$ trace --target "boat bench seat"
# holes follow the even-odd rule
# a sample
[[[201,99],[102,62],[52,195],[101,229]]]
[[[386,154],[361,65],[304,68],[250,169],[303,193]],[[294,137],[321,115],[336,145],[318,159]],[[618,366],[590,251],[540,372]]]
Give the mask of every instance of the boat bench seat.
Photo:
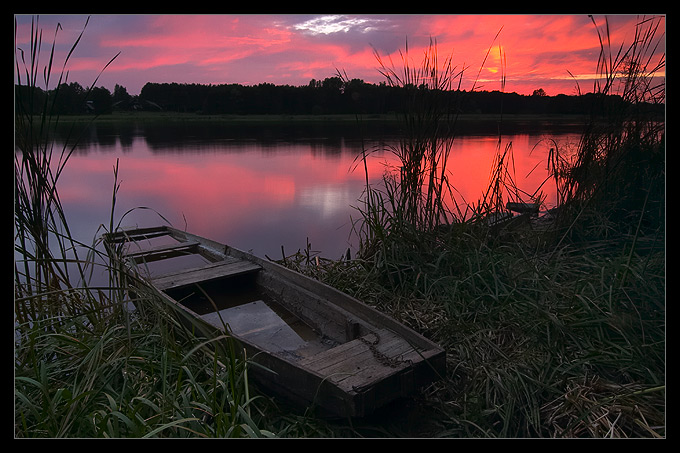
[[[190,285],[196,283],[214,280],[259,271],[262,267],[255,263],[235,258],[229,258],[224,260],[212,263],[202,267],[192,269],[156,277],[152,279],[152,283],[159,289],[164,291]]]
[[[124,256],[137,259],[147,258],[145,259],[152,258],[153,256],[194,249],[200,244],[196,241],[188,241],[186,242],[181,242],[175,245],[164,245],[126,252]]]

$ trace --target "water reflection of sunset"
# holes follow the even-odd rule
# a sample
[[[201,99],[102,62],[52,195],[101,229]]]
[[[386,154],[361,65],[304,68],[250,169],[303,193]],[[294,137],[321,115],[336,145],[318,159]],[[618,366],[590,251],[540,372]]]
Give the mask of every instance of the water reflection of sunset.
[[[359,217],[356,208],[365,188],[364,164],[354,159],[360,154],[360,142],[348,140],[316,140],[259,144],[255,141],[242,142],[176,143],[167,151],[157,144],[152,149],[143,137],[136,137],[124,150],[118,142],[104,146],[90,143],[88,150],[73,155],[59,184],[59,192],[74,229],[90,239],[97,226],[108,221],[115,160],[120,158],[118,179],[121,184],[116,207],[117,219],[130,209],[141,207],[152,208],[175,225],[244,249],[252,249],[259,253],[279,253],[282,245],[292,252],[304,246],[308,239],[325,254],[340,255],[350,244],[350,221]],[[450,182],[455,189],[458,203],[475,203],[488,185],[491,167],[498,150],[498,139],[493,136],[462,136],[454,140],[448,165]],[[545,179],[546,145],[540,145],[541,135],[523,135],[503,136],[501,146],[512,143],[514,175],[521,189],[532,194]],[[369,142],[366,149],[383,149],[370,155],[366,162],[372,186],[379,188],[382,175],[388,167],[396,165],[396,160],[383,143]],[[147,224],[161,221],[152,210],[136,209],[125,217],[124,224]],[[543,189],[550,202],[553,188],[547,183]]]

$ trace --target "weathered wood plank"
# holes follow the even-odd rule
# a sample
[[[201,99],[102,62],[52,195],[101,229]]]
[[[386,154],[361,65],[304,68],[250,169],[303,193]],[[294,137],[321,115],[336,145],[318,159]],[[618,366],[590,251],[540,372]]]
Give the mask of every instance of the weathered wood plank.
[[[356,404],[372,406],[376,404],[381,405],[399,395],[408,395],[415,388],[418,369],[428,365],[422,362],[421,352],[417,350],[404,339],[388,330],[382,329],[378,331],[379,341],[372,345],[376,338],[374,334],[368,334],[363,337],[370,345],[359,339],[351,341],[303,361],[306,366],[348,395],[356,395]]]
[[[122,228],[112,233],[108,234],[109,240],[112,242],[118,242],[139,237],[154,237],[171,234],[171,233],[166,226],[155,226],[153,227],[136,227]]]
[[[340,309],[345,313],[350,314],[353,319],[366,322],[373,325],[380,325],[385,326],[399,335],[406,336],[420,348],[438,348],[429,340],[386,315],[372,308],[352,297],[336,289],[317,280],[310,278],[270,261],[262,260],[257,257],[250,256],[243,251],[227,246],[225,251],[230,255],[252,260],[261,264],[265,272],[263,275],[276,275],[277,280],[286,281],[288,285],[295,285],[327,301],[327,304]]]
[[[390,358],[397,361],[397,365],[393,367],[387,366],[375,360],[371,361],[365,361],[359,364],[357,372],[343,376],[339,376],[336,378],[331,377],[331,380],[347,391],[356,390],[374,385],[392,375],[401,373],[405,369],[411,367],[414,363],[417,366],[427,366],[427,364],[418,364],[419,354],[412,349],[403,353],[396,354]]]
[[[286,308],[308,324],[314,326],[324,335],[340,343],[356,338],[360,333],[366,333],[371,326],[358,317],[344,310],[318,294],[306,288],[297,286],[291,279],[284,279],[276,274],[264,272],[259,275],[259,283],[271,290]],[[266,271],[265,263],[261,263]]]
[[[374,334],[365,335],[362,339],[356,339],[348,342],[304,360],[301,364],[323,375],[332,376],[333,382],[338,382],[344,379],[350,374],[355,374],[360,370],[374,365],[390,367],[380,361],[386,359],[399,361],[408,352],[413,351],[413,347],[404,340],[388,330],[382,329],[378,331],[379,339],[376,344],[372,344],[376,338]]]
[[[182,272],[157,277],[152,279],[152,283],[158,288],[163,291],[205,281],[239,275],[260,270],[260,266],[251,262],[232,259],[210,264],[204,267],[197,268]]]
[[[538,203],[514,202],[506,202],[506,208],[512,211],[520,213],[538,213],[540,206]]]
[[[167,245],[162,245],[151,247],[144,249],[127,252],[124,255],[128,257],[137,259],[165,253],[181,251],[187,249],[191,249],[197,247],[200,243],[196,241],[187,241],[182,243]]]
[[[174,276],[184,274],[188,272],[201,271],[206,271],[214,267],[220,267],[225,265],[229,263],[235,263],[241,261],[237,258],[231,257],[226,257],[226,258],[213,262],[195,267],[181,269],[168,272],[161,274],[156,275],[151,279],[156,279]]]
[[[355,357],[359,354],[367,350],[367,345],[358,339],[356,339],[337,346],[333,348],[310,357],[304,359],[300,364],[303,366],[315,371],[322,373],[324,370],[345,362],[350,358]]]

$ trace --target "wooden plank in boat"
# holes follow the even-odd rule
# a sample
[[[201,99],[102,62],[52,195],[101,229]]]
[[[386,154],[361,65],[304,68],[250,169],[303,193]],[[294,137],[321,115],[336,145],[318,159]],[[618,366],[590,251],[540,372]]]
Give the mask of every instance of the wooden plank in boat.
[[[361,339],[356,339],[310,357],[302,361],[301,365],[328,377],[331,381],[339,384],[344,388],[350,390],[354,388],[370,385],[397,371],[401,363],[403,368],[420,357],[413,347],[403,338],[386,329],[378,330],[379,340],[374,346],[368,346],[376,340],[375,334],[367,334],[363,338],[366,342]],[[387,362],[388,360],[397,366],[391,367]]]
[[[418,351],[403,338],[388,330],[380,329],[380,342],[370,347],[363,342],[358,348],[356,342],[348,351],[335,357],[333,365],[325,366],[320,373],[341,391],[348,395],[353,394],[357,395],[355,402],[358,412],[370,411],[392,400],[396,397],[412,394],[419,385],[423,383],[422,378],[429,365],[423,362],[431,351]],[[370,334],[364,337],[369,343],[374,337]],[[333,354],[327,354],[327,350],[325,359],[330,359]],[[317,367],[323,363],[317,362]]]
[[[133,258],[137,258],[142,257],[171,252],[184,250],[185,249],[190,249],[199,245],[199,241],[189,241],[170,245],[161,245],[144,249],[132,251],[125,253],[125,256]]]
[[[122,228],[119,230],[108,234],[110,242],[118,242],[126,240],[135,240],[140,237],[145,238],[155,237],[170,234],[169,230],[164,226],[155,226],[153,227],[134,227]]]
[[[213,280],[233,276],[240,275],[260,270],[262,268],[258,264],[243,260],[230,259],[210,264],[206,266],[172,274],[160,276],[152,279],[152,283],[159,289],[163,291],[205,281]]]

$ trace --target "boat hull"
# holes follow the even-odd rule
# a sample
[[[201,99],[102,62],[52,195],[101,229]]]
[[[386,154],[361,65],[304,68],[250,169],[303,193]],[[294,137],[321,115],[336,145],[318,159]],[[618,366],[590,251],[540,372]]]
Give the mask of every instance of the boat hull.
[[[265,390],[307,407],[314,405],[323,415],[363,417],[396,399],[413,395],[421,388],[441,378],[445,373],[445,351],[433,342],[393,319],[343,292],[275,263],[220,243],[169,227],[120,231],[107,237],[107,244],[119,244],[117,259],[125,260],[141,274],[145,283],[198,330],[200,335],[210,338],[227,333],[241,343],[249,361],[258,364],[249,368],[249,374]],[[138,244],[166,236],[177,242],[143,247]],[[186,260],[182,266],[169,261]]]

